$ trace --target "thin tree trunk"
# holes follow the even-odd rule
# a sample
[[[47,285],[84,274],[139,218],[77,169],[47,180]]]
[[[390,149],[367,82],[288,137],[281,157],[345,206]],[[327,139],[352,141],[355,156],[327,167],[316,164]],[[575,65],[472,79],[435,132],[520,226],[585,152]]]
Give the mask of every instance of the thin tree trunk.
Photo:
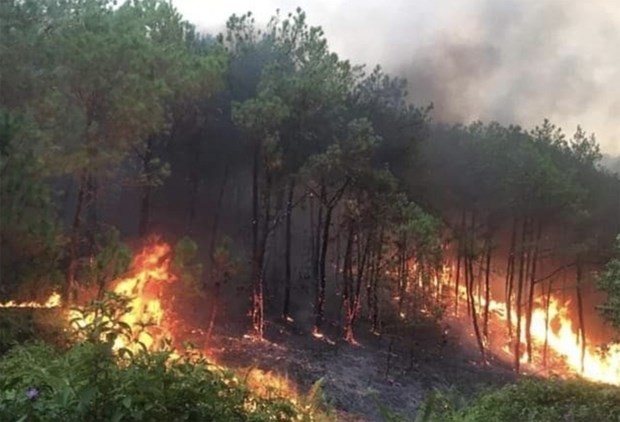
[[[522,300],[523,286],[525,277],[526,265],[526,253],[525,249],[528,225],[528,220],[525,218],[522,225],[521,248],[519,255],[519,274],[517,287],[516,306],[516,313],[517,317],[515,331],[516,329],[516,334],[514,338],[514,364],[515,370],[518,374],[520,371],[521,338]]]
[[[284,284],[285,284],[283,312],[283,318],[286,322],[290,315],[290,305],[291,283],[291,254],[292,236],[291,231],[292,221],[293,203],[295,187],[295,178],[291,177],[288,187],[288,194],[286,206],[285,237],[285,252],[284,256],[285,262],[285,271]]]
[[[354,232],[353,223],[349,221],[348,226],[347,240],[343,264],[343,301],[345,310],[344,321],[344,337],[346,341],[351,342],[353,338],[351,325],[352,317],[351,319],[353,296],[353,278],[352,263]]]
[[[227,162],[224,168],[224,172],[219,191],[217,201],[215,205],[213,220],[211,226],[210,232],[209,255],[212,264],[214,263],[216,244],[217,246],[217,236],[219,228],[219,224],[225,190],[229,176],[229,163]]]
[[[486,250],[485,281],[485,298],[484,313],[483,332],[485,341],[488,341],[488,322],[489,318],[490,296],[490,277],[492,250],[491,237],[490,234],[487,240]]]
[[[531,333],[532,315],[534,307],[535,285],[538,256],[539,254],[539,246],[543,230],[542,223],[539,222],[535,241],[530,274],[529,276],[530,280],[529,293],[527,305],[526,322],[526,344],[528,356],[528,362],[532,363],[532,337]]]
[[[474,295],[474,272],[473,268],[474,252],[474,238],[473,234],[475,229],[475,213],[472,211],[471,220],[471,237],[468,243],[468,249],[465,260],[466,264],[466,283],[469,300],[468,299],[474,331],[477,343],[481,353],[482,360],[484,361],[485,357],[485,352],[479,327]]]
[[[139,236],[145,236],[147,233],[149,228],[150,208],[152,186],[151,177],[151,162],[153,157],[152,144],[153,143],[152,138],[149,137],[146,142],[145,151],[142,157],[142,171],[145,177],[145,183],[143,187],[142,186],[140,209],[139,230]]]
[[[513,323],[512,322],[512,298],[515,267],[515,254],[517,231],[517,219],[516,216],[513,220],[511,235],[510,248],[508,256],[508,260],[506,276],[506,282],[505,289],[506,287],[505,300],[508,332],[509,338],[512,338]]]
[[[547,367],[548,339],[549,325],[549,317],[550,299],[551,295],[553,279],[549,280],[549,284],[545,299],[545,336],[543,348],[543,363],[544,367]]]
[[[260,153],[260,144],[256,141],[253,159],[252,196],[252,313],[252,323],[255,334],[260,336],[262,328],[262,270],[260,262],[259,239],[259,191],[258,180]]]
[[[457,252],[457,268],[456,272],[455,293],[455,315],[458,316],[458,306],[460,293],[459,290],[461,271],[462,254],[463,244],[463,237],[465,229],[466,217],[466,212],[463,208],[461,218],[461,223],[459,229],[458,235]]]
[[[399,286],[400,284],[399,292],[398,311],[400,316],[404,315],[403,314],[403,306],[407,290],[408,280],[408,275],[406,259],[407,257],[407,235],[403,233],[402,238],[400,255]]]
[[[326,267],[327,253],[329,242],[329,235],[333,210],[333,206],[328,206],[325,213],[325,220],[323,224],[323,232],[319,257],[319,280],[318,287],[315,310],[315,332],[320,334],[324,317],[326,277]]]
[[[85,190],[85,186],[87,175],[85,170],[80,177],[78,188],[77,199],[75,211],[72,226],[70,241],[68,246],[69,252],[68,269],[67,267],[65,290],[65,298],[68,306],[75,298],[75,294],[78,252],[80,240],[80,235],[81,219],[84,202]]]
[[[383,249],[384,231],[382,227],[380,232],[375,271],[374,274],[371,294],[373,299],[372,300],[372,309],[371,313],[372,327],[372,331],[376,333],[380,332],[379,319],[379,311],[378,288],[378,284],[381,276],[382,256]]]
[[[581,262],[578,260],[576,269],[577,273],[576,278],[577,276],[576,290],[578,310],[578,315],[580,331],[581,343],[581,371],[583,374],[585,367],[586,338],[585,325],[585,318],[583,310],[582,288],[583,276],[583,270]]]

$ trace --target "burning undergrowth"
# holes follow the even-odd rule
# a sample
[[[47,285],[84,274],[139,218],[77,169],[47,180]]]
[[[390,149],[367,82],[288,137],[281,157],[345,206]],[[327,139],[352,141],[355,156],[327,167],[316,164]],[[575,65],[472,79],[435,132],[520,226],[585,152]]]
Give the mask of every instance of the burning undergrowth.
[[[574,321],[571,299],[563,299],[547,290],[546,294],[533,298],[530,319],[524,316],[519,320],[515,312],[516,307],[515,300],[511,301],[512,314],[509,304],[490,295],[486,296],[481,285],[455,285],[451,277],[445,277],[440,281],[450,303],[447,319],[453,325],[460,328],[467,335],[463,336],[469,347],[483,349],[485,353],[484,360],[498,358],[508,362],[518,361],[524,373],[568,378],[579,376],[591,381],[620,385],[620,344],[611,342],[599,344],[590,339],[582,337],[579,324]],[[445,271],[450,272],[446,266]]]
[[[110,283],[107,293],[87,306],[75,307],[63,312],[59,294],[54,293],[46,302],[8,302],[0,306],[6,308],[57,308],[62,311],[79,342],[99,341],[111,342],[111,348],[121,360],[134,358],[144,353],[166,353],[172,365],[181,362],[193,362],[199,365],[207,364],[211,370],[225,374],[225,385],[248,386],[255,396],[266,400],[285,401],[296,409],[301,417],[312,418],[313,409],[309,402],[299,394],[294,383],[285,376],[256,368],[230,368],[220,365],[205,343],[205,332],[180,318],[181,312],[175,312],[174,306],[180,306],[176,291],[181,289],[179,277],[172,271],[173,251],[169,244],[154,238],[148,241],[145,247],[134,257],[129,271],[122,277]],[[250,411],[258,405],[249,403]]]
[[[361,335],[359,346],[333,340],[336,334],[327,332],[320,340],[307,333],[294,332],[291,324],[268,324],[267,335],[272,341],[260,340],[251,336],[211,336],[208,319],[192,318],[187,308],[206,301],[205,296],[192,294],[174,269],[174,251],[167,243],[153,239],[134,257],[130,271],[107,286],[118,306],[111,308],[99,302],[99,306],[80,307],[66,311],[66,320],[82,335],[98,337],[110,334],[96,331],[117,320],[121,329],[114,335],[112,349],[122,358],[139,355],[142,351],[155,352],[166,350],[172,361],[184,360],[201,364],[207,362],[212,370],[228,373],[233,368],[234,374],[226,378],[228,383],[247,386],[259,397],[271,400],[284,400],[306,415],[323,404],[320,390],[324,390],[331,406],[358,414],[377,415],[377,401],[398,409],[404,400],[408,403],[405,413],[413,415],[429,389],[451,385],[456,378],[448,373],[459,373],[469,384],[473,378],[480,379],[485,370],[491,379],[509,382],[512,378],[508,369],[491,362],[503,359],[507,362],[514,356],[515,347],[506,334],[506,326],[515,327],[514,313],[509,325],[505,303],[488,298],[489,321],[484,343],[487,352],[486,361],[476,364],[474,334],[464,337],[465,342],[471,339],[468,357],[461,350],[446,350],[445,342],[456,343],[464,339],[440,337],[417,328],[404,346],[403,336],[391,335],[387,329],[383,336]],[[524,372],[529,374],[571,376],[578,373],[588,379],[618,384],[619,379],[620,351],[612,346],[603,353],[590,344],[583,348],[568,312],[569,305],[550,295],[548,303],[539,301],[532,314],[531,329],[533,340],[532,356],[528,355],[524,344],[520,349]],[[465,287],[459,287],[460,314],[446,316],[444,323],[470,330],[471,309],[467,310]],[[54,293],[46,302],[7,303],[0,306],[18,308],[61,308],[60,297]],[[455,287],[448,274],[441,274],[434,283],[443,292],[455,292]],[[476,316],[482,320],[487,301],[477,292],[473,295]],[[521,329],[521,342],[525,343],[525,330]]]

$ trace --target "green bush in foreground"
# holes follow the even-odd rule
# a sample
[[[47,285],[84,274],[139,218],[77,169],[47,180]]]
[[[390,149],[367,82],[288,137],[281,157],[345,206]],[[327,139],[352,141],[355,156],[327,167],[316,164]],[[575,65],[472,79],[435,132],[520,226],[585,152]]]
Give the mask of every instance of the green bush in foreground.
[[[102,300],[96,301],[80,313],[92,315],[91,321],[76,328],[74,345],[63,350],[42,342],[16,346],[0,359],[0,421],[36,422],[131,421],[165,422],[178,421],[232,421],[247,422],[308,420],[312,419],[285,398],[272,397],[268,400],[255,395],[230,372],[217,369],[201,356],[195,354],[178,357],[173,355],[168,342],[163,342],[160,351],[150,352],[138,341],[132,328],[119,319],[128,309],[128,299],[112,294],[106,294]],[[130,348],[113,351],[113,343],[122,337]]]
[[[0,420],[5,421],[230,421],[287,421],[299,418],[296,409],[287,401],[274,399],[266,400],[256,397],[231,374],[216,370],[203,360],[171,359],[166,352],[137,354],[128,364],[120,364],[117,359],[99,344],[83,343],[61,352],[48,345],[40,343],[13,348],[0,362]]]
[[[465,407],[456,409],[451,400],[440,393],[433,394],[421,409],[417,421],[428,422],[432,421],[495,422],[519,422],[523,421],[542,422],[620,422],[620,388],[577,380],[561,380],[557,379],[543,380],[525,379],[514,384],[508,385],[496,391],[483,393]]]

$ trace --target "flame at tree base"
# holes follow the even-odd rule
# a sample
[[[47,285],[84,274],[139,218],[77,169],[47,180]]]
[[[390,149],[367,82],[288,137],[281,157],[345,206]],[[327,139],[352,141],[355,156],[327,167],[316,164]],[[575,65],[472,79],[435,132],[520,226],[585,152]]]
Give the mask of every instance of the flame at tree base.
[[[562,303],[558,298],[551,295],[549,299],[548,311],[541,301],[537,301],[532,311],[530,332],[532,341],[532,357],[528,356],[526,347],[527,341],[525,312],[521,319],[520,340],[520,354],[519,361],[524,364],[531,363],[531,368],[538,372],[549,369],[546,363],[542,357],[545,353],[545,346],[549,355],[553,355],[563,365],[556,365],[553,369],[563,376],[578,375],[591,381],[620,385],[620,344],[611,344],[600,350],[587,343],[584,348],[579,332],[574,329],[569,313],[570,302]],[[490,318],[494,316],[503,327],[508,325],[507,303],[490,298],[488,306]],[[481,322],[486,302],[484,298],[475,293],[474,302],[479,320]],[[510,345],[504,344],[500,349],[514,357],[515,350],[513,337]],[[517,322],[513,303],[513,311],[510,318],[513,333],[516,332]],[[459,285],[459,298],[467,296],[466,288]],[[454,290],[454,285],[447,280],[443,280],[444,285],[449,286],[450,290]],[[502,335],[495,334],[489,340],[493,342]],[[461,318],[469,318],[466,312]],[[538,356],[540,360],[534,360]]]
[[[214,370],[229,371],[230,369],[217,364],[209,355],[208,350],[188,349],[181,345],[184,339],[178,338],[177,332],[188,332],[182,321],[173,321],[172,313],[168,310],[164,299],[172,294],[171,288],[179,280],[171,270],[172,252],[170,245],[152,238],[146,245],[133,259],[130,269],[126,275],[110,283],[109,290],[124,300],[125,306],[119,310],[118,320],[125,328],[126,335],[116,337],[112,347],[115,352],[128,351],[133,354],[145,351],[160,351],[163,344],[172,345],[177,349],[171,352],[171,358],[177,358],[181,355],[199,360],[207,356],[210,364]],[[265,398],[281,398],[289,400],[299,408],[301,400],[294,383],[286,377],[273,372],[253,368],[245,371],[245,382],[257,396]],[[76,308],[66,311],[66,321],[80,332],[95,324],[111,322],[110,318],[86,308]],[[0,305],[4,308],[60,308],[62,305],[59,293],[53,293],[46,302],[19,302],[11,301]]]

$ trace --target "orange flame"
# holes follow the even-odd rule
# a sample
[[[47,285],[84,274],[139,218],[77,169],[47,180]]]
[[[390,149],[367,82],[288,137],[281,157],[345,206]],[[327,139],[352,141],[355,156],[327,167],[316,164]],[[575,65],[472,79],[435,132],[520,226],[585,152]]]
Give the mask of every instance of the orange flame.
[[[549,303],[548,317],[545,307],[538,302],[532,311],[531,329],[532,343],[540,349],[546,340],[549,349],[559,356],[572,371],[592,381],[620,385],[620,344],[614,344],[610,346],[603,352],[599,351],[586,341],[582,367],[582,343],[580,334],[574,330],[572,321],[569,315],[569,303],[561,304],[558,298],[551,295]],[[506,302],[489,299],[489,312],[497,316],[501,320],[507,323],[508,315]],[[474,295],[477,311],[481,314],[486,303],[484,298]],[[526,320],[522,317],[521,324],[521,343],[526,343]],[[517,318],[514,312],[510,315],[513,328],[517,326]],[[519,359],[523,364],[529,360],[525,350]],[[459,296],[466,296],[466,289],[463,285],[459,287]],[[513,350],[508,346],[504,346],[502,350],[513,355]]]
[[[111,285],[111,290],[116,294],[130,298],[129,311],[119,319],[131,328],[132,341],[122,337],[117,337],[113,346],[114,350],[128,348],[135,353],[140,343],[146,350],[154,350],[162,339],[174,337],[168,327],[161,301],[161,290],[165,283],[173,282],[176,278],[170,271],[171,247],[165,243],[152,242],[134,257],[128,276],[114,281]],[[77,327],[84,327],[94,321],[95,315],[85,315],[78,310],[70,310],[69,319]]]
[[[60,306],[61,302],[61,295],[55,292],[43,303],[40,303],[35,301],[23,302],[16,302],[12,300],[2,304],[0,302],[0,308],[55,308]]]
[[[169,339],[175,344],[176,337],[171,318],[162,302],[162,295],[164,287],[178,280],[170,268],[172,253],[171,247],[166,243],[154,240],[147,244],[139,254],[134,257],[128,275],[112,282],[110,286],[114,293],[129,298],[129,312],[123,314],[120,320],[131,328],[132,339],[128,339],[120,337],[116,338],[113,348],[116,352],[124,348],[134,353],[143,347],[148,350],[159,350],[160,340]],[[266,372],[259,369],[251,369],[246,375],[246,382],[257,396],[268,398],[276,397],[288,399],[291,403],[301,409],[301,405],[295,385],[286,377],[273,372]],[[61,296],[54,292],[45,303],[33,302],[25,302],[19,303],[12,301],[0,305],[5,308],[13,307],[26,308],[53,308],[61,306]],[[82,309],[71,309],[66,316],[67,320],[76,327],[85,327],[93,322],[97,316]],[[228,369],[213,362],[210,357],[210,362],[214,368],[224,371]],[[188,356],[194,354],[199,357],[200,353],[188,351]],[[175,351],[172,356],[179,356]],[[143,346],[136,347],[139,343]],[[308,411],[307,405],[304,410]]]

